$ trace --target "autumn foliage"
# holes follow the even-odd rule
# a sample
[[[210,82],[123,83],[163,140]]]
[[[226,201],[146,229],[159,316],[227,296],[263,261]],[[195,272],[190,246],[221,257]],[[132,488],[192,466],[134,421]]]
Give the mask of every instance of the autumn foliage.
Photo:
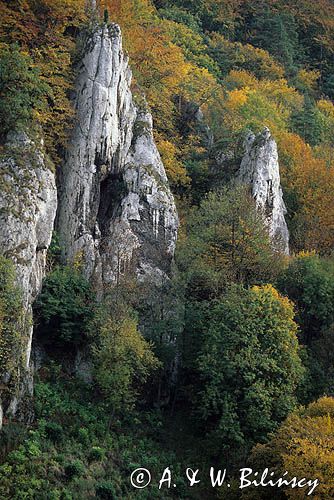
[[[257,445],[254,449],[250,459],[255,467],[267,467],[281,474],[288,470],[290,476],[318,479],[319,484],[314,493],[315,497],[321,499],[333,498],[334,491],[334,399],[330,397],[324,397],[315,402],[310,404],[307,408],[303,408],[289,416],[266,445]],[[304,499],[306,494],[305,489],[294,489],[286,488],[285,493],[288,499]]]
[[[58,160],[66,143],[73,114],[70,99],[80,27],[105,20],[119,23],[123,33],[123,43],[129,55],[133,75],[134,96],[145,94],[154,116],[156,140],[171,183],[177,194],[195,200],[211,186],[217,153],[233,151],[235,166],[240,161],[242,136],[247,128],[257,132],[267,125],[278,143],[284,191],[293,250],[312,249],[324,254],[330,253],[334,240],[332,193],[333,189],[334,127],[334,109],[331,99],[331,54],[334,49],[333,37],[332,4],[326,0],[312,4],[306,0],[295,5],[291,2],[255,2],[235,0],[177,2],[173,5],[166,1],[154,2],[147,0],[97,0],[97,11],[93,14],[85,0],[14,0],[0,3],[0,43],[5,48],[15,41],[25,57],[29,57],[45,87],[42,106],[36,104],[34,115],[43,126],[49,151]],[[204,186],[199,185],[199,172],[208,173]],[[203,135],[203,122],[210,127],[211,136]],[[271,43],[276,31],[280,35],[277,44]],[[199,123],[197,113],[200,108],[204,121]],[[321,64],[317,63],[317,49],[321,52]]]
[[[38,121],[42,124],[45,132],[47,147],[54,159],[59,160],[59,153],[66,143],[73,112],[69,97],[69,92],[72,86],[74,77],[72,64],[75,47],[75,36],[80,26],[85,20],[85,0],[43,0],[39,1],[31,0],[16,0],[18,1],[0,2],[0,45],[5,48],[14,43],[18,44],[23,54],[31,58],[31,63],[39,73],[39,78],[46,88],[45,95],[48,105],[38,112],[38,108],[36,109]]]

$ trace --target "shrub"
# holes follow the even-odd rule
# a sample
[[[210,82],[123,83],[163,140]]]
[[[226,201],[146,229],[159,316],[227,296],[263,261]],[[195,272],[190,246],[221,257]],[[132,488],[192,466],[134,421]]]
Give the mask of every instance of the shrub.
[[[49,439],[55,443],[61,442],[62,441],[64,436],[64,432],[63,428],[60,424],[53,422],[47,422],[45,426],[45,431],[46,435]]]
[[[22,423],[11,422],[4,427],[0,432],[0,459],[7,455],[10,451],[20,443],[26,435],[26,428]]]
[[[102,461],[105,456],[106,451],[102,448],[97,446],[93,446],[90,452],[89,457],[91,461]]]
[[[118,498],[117,495],[115,488],[112,482],[110,481],[105,481],[98,483],[96,487],[96,494],[98,498],[108,500],[115,500]]]
[[[89,434],[89,433],[88,429],[82,427],[82,428],[79,429],[78,434],[78,438],[81,443],[85,445],[87,445],[88,444],[90,439]]]
[[[82,475],[85,471],[85,467],[83,463],[79,460],[73,460],[73,461],[66,464],[64,468],[66,476],[70,480],[77,476],[78,476]]]

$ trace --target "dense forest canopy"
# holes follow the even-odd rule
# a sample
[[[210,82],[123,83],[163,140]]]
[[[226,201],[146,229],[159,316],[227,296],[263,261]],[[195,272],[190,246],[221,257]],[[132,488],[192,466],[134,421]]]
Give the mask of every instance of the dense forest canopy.
[[[173,276],[157,290],[151,283],[136,283],[132,276],[125,276],[102,302],[96,299],[93,285],[83,276],[80,260],[72,267],[63,264],[56,232],[48,253],[48,272],[33,310],[37,336],[54,356],[39,372],[35,391],[35,419],[29,429],[18,421],[7,422],[0,434],[0,498],[63,500],[93,498],[257,498],[303,498],[287,489],[283,492],[238,491],[235,472],[246,464],[305,477],[320,477],[319,499],[334,498],[333,472],[334,454],[334,259],[334,5],[332,1],[234,0],[99,0],[95,9],[85,0],[0,0],[0,156],[6,155],[6,135],[14,129],[27,130],[34,136],[43,136],[52,167],[60,178],[70,131],[75,119],[73,100],[74,84],[86,37],[97,25],[110,22],[119,23],[133,76],[132,91],[137,104],[146,99],[154,119],[154,136],[178,207],[180,224]],[[265,222],[248,191],[234,182],[244,151],[244,139],[249,130],[256,134],[268,127],[278,146],[279,165],[290,240],[290,256],[284,255],[274,249]],[[11,262],[0,257],[0,360],[7,364],[7,351],[13,349],[22,317]],[[230,467],[231,489],[211,489],[203,482],[192,494],[182,474],[183,468],[223,464]],[[179,477],[175,491],[163,491],[152,485],[146,493],[133,492],[128,479],[132,470],[143,465],[158,475],[170,463]],[[93,365],[92,381],[88,384],[69,376],[63,364],[63,352],[89,349]]]

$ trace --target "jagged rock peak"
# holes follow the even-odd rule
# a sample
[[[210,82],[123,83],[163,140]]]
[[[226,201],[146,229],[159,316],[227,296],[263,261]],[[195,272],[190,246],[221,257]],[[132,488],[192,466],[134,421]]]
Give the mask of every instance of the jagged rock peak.
[[[67,157],[62,176],[58,220],[58,228],[66,261],[73,262],[79,255],[82,259],[86,275],[102,288],[116,283],[120,275],[130,271],[139,277],[169,272],[177,237],[178,219],[174,201],[162,162],[153,138],[152,118],[143,99],[140,105],[135,104],[131,89],[131,72],[128,66],[128,58],[124,55],[120,30],[116,24],[99,26],[86,41],[76,83],[76,96],[75,101],[76,121],[70,141]]]
[[[20,329],[21,337],[11,356],[11,363],[7,364],[15,367],[11,370],[1,365],[0,370],[0,429],[3,414],[15,414],[22,398],[32,391],[31,343],[32,339],[32,304],[40,290],[45,271],[47,249],[50,245],[57,204],[57,196],[55,178],[50,160],[45,155],[42,140],[31,140],[24,132],[9,133],[6,146],[0,162],[0,254],[12,260],[15,266],[17,283],[22,290],[23,322]]]
[[[263,131],[256,136],[250,132],[246,136],[244,144],[245,148],[245,152],[243,156],[238,174],[238,179],[243,183],[250,185],[252,194],[259,209],[263,210],[268,226],[270,235],[274,244],[275,248],[287,254],[289,253],[289,233],[285,219],[286,209],[283,199],[283,195],[280,180],[280,175],[278,159],[277,145],[269,130],[266,126]]]

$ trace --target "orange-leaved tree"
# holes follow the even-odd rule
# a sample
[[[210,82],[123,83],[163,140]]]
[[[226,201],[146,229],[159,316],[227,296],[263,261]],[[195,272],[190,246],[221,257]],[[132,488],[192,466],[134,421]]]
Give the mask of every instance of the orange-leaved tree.
[[[290,207],[289,217],[292,223],[292,232],[293,244],[296,250],[315,250],[322,254],[330,253],[334,243],[334,208],[333,204],[334,174],[333,168],[329,167],[324,159],[316,157],[311,147],[307,144],[296,134],[282,132],[279,136],[279,150],[283,184]]]

